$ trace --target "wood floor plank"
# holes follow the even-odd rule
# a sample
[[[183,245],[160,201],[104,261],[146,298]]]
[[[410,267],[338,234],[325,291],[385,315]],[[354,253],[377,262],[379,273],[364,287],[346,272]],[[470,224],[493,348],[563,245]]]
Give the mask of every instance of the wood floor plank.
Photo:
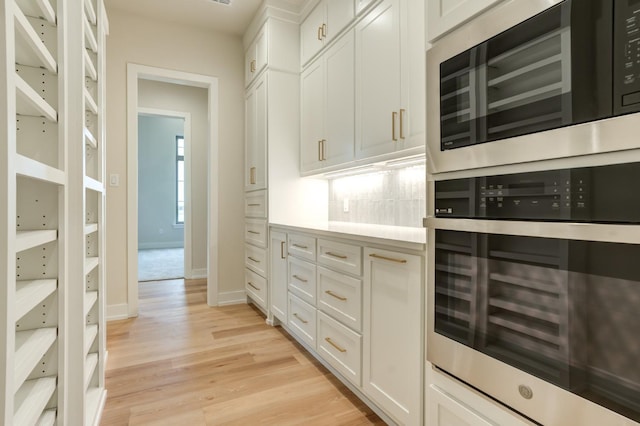
[[[232,425],[384,425],[376,415],[282,329],[266,325],[263,316],[256,308],[246,305],[234,305],[211,309],[206,303],[206,280],[170,280],[141,283],[139,289],[139,318],[109,322],[107,328],[107,344],[109,356],[106,374],[108,397],[102,418],[101,425]]]

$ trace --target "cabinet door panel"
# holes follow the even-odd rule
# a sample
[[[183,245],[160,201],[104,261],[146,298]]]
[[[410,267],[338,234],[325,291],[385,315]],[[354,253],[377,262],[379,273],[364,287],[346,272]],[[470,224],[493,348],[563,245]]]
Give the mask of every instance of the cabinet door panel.
[[[352,21],[355,15],[354,0],[325,0],[327,9],[326,22],[327,25],[325,42],[327,42],[333,38]]]
[[[303,172],[320,169],[321,167],[321,153],[324,123],[324,69],[322,60],[317,60],[301,75],[301,169]]]
[[[269,301],[271,308],[271,313],[283,323],[287,323],[287,306],[288,302],[287,287],[287,265],[286,234],[282,232],[276,232],[272,231],[270,234],[270,257]]]
[[[427,17],[428,21],[427,25],[428,39],[430,41],[437,38],[456,27],[500,0],[427,0]]]
[[[324,43],[321,33],[325,18],[325,2],[320,2],[301,24],[300,29],[301,57],[301,63],[304,65],[323,47]]]
[[[356,27],[356,70],[357,74],[356,101],[356,158],[365,158],[394,151],[396,142],[394,138],[399,140],[399,120],[397,116],[394,121],[394,112],[398,113],[401,107],[402,73],[401,34],[401,0],[385,0],[373,9]]]
[[[253,173],[252,169],[255,163],[256,126],[256,95],[255,90],[250,90],[247,94],[245,100],[245,156],[244,185],[245,191],[253,189],[252,180]]]
[[[267,178],[266,163],[267,125],[267,85],[266,76],[263,76],[249,92],[247,95],[245,103],[246,112],[245,159],[245,191],[266,189],[266,182]]]

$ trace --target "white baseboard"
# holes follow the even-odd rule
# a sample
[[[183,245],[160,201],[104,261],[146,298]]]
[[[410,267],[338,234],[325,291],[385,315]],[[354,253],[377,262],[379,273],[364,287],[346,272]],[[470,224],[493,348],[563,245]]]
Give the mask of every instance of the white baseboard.
[[[107,321],[119,320],[124,319],[129,319],[128,310],[128,304],[120,304],[116,305],[107,305],[107,313],[106,317]]]
[[[192,269],[186,276],[187,279],[200,279],[207,278],[207,268],[201,268],[199,269]]]
[[[174,242],[154,242],[144,243],[138,242],[138,250],[151,249],[160,249],[179,248],[183,248],[185,242],[181,241]]]
[[[218,293],[218,306],[222,306],[246,303],[246,294],[244,290],[229,292]]]

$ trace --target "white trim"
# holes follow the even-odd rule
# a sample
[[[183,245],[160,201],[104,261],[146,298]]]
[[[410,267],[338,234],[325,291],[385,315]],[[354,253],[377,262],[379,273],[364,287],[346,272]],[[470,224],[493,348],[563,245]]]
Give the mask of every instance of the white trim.
[[[175,241],[171,242],[158,242],[138,243],[138,250],[157,249],[183,248],[184,241]],[[184,256],[186,260],[186,256],[187,246],[184,246],[185,250],[185,254]]]
[[[109,321],[125,319],[129,318],[129,311],[128,304],[119,304],[117,305],[107,305],[107,311],[106,320]]]
[[[222,306],[240,304],[246,304],[247,302],[246,292],[243,290],[238,290],[240,291],[224,292],[219,294],[218,302],[218,306]]]
[[[192,133],[191,112],[174,111],[159,109],[142,107],[138,107],[138,114],[149,116],[160,116],[184,119],[183,132],[185,147],[184,157],[185,165],[185,224],[173,224],[173,228],[184,228],[182,245],[184,248],[184,262],[183,271],[187,271],[191,269],[192,261],[192,218],[191,213],[192,209],[191,204],[192,200],[191,185],[192,176],[191,173],[192,162],[191,153],[191,141]],[[153,243],[139,244],[139,248],[169,248],[182,247],[179,245],[167,245],[159,244],[153,247]]]
[[[127,275],[128,297],[128,315],[134,317],[138,315],[138,276],[137,253],[138,249],[137,202],[138,198],[137,169],[138,149],[137,145],[138,131],[138,80],[143,79],[204,88],[208,89],[209,132],[208,175],[208,187],[207,278],[207,301],[210,306],[218,306],[218,195],[219,172],[218,161],[218,79],[214,77],[128,63],[127,68],[127,122],[128,126],[127,143],[127,197],[128,271]]]
[[[201,268],[197,269],[192,269],[188,270],[189,272],[188,276],[186,275],[185,274],[185,279],[198,279],[207,278],[207,272],[206,268]]]

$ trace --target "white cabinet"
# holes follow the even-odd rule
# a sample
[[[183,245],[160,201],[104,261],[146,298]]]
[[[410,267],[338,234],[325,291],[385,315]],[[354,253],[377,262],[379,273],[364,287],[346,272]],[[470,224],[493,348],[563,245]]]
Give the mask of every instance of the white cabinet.
[[[364,159],[414,148],[418,152],[424,148],[424,40],[419,38],[424,34],[424,22],[420,19],[416,19],[416,13],[423,17],[424,7],[419,0],[384,0],[369,12],[356,26],[356,132],[355,137],[356,149],[355,153],[356,159]]]
[[[245,54],[245,82],[248,86],[253,80],[264,68],[267,64],[267,50],[266,23],[260,31],[253,42],[250,45]]]
[[[422,273],[423,266],[422,257],[384,250],[365,248],[365,263],[363,305],[363,387],[366,394],[381,407],[393,416],[400,424],[415,425],[422,423],[422,399],[421,401],[423,355],[422,338],[422,304],[423,296]]]
[[[332,39],[344,29],[353,19],[355,15],[354,0],[322,0],[311,12],[302,23],[300,27],[301,57],[301,62],[304,65]]]
[[[354,119],[355,97],[354,50],[354,35],[352,30],[344,36],[303,72],[301,79],[301,172],[307,173],[350,161],[354,155],[354,144],[355,126]]]
[[[427,23],[427,40],[432,41],[478,14],[501,0],[427,0],[427,11],[426,15]]]
[[[283,323],[287,323],[287,306],[288,302],[287,295],[287,237],[286,233],[271,230],[269,247],[271,247],[270,272],[269,283],[269,302],[271,314]]]
[[[426,426],[494,426],[498,425],[509,426],[530,426],[534,424],[503,406],[496,403],[485,396],[464,384],[436,370],[431,369],[427,370],[427,379],[428,383],[426,395]]]
[[[267,159],[266,155],[267,143],[267,80],[268,76],[265,73],[248,92],[245,99],[245,124],[246,128],[245,143],[245,191],[266,189],[267,185]]]

